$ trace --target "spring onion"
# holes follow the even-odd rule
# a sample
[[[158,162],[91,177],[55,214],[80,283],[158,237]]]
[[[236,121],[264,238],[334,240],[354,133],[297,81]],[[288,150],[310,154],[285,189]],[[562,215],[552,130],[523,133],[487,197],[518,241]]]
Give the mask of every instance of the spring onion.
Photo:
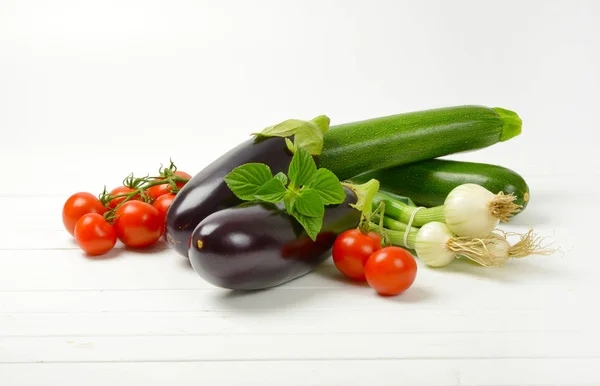
[[[442,267],[448,265],[456,258],[467,258],[483,266],[490,267],[502,267],[511,258],[520,258],[535,254],[546,255],[554,252],[541,246],[541,239],[534,234],[532,230],[522,235],[514,233],[508,234],[491,233],[483,238],[456,236],[445,223],[434,221],[428,223],[419,228],[409,227],[404,223],[385,217],[384,222],[386,235],[389,241],[394,245],[406,247],[415,251],[418,258],[426,264],[433,267]],[[511,246],[507,240],[507,236],[512,234],[520,236],[520,241]],[[407,245],[403,243],[406,237]]]
[[[485,188],[477,184],[467,183],[458,186],[451,191],[445,201],[444,205],[430,208],[422,208],[416,213],[412,224],[418,228],[431,222],[438,222],[445,223],[453,234],[463,237],[485,238],[496,228],[500,221],[507,222],[514,214],[519,212],[522,206],[515,204],[516,196],[501,192],[494,194]],[[409,221],[416,208],[388,197],[380,192],[375,197],[372,204],[376,205],[382,201],[386,203],[386,216],[405,223]]]

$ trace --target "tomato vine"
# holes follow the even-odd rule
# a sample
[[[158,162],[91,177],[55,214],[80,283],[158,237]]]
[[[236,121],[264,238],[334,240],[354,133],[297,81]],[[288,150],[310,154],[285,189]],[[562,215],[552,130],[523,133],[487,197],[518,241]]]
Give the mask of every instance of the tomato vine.
[[[158,198],[148,194],[148,189],[161,185],[169,184],[169,192],[173,194],[177,194],[181,187],[191,179],[176,174],[178,170],[172,160],[170,164],[167,168],[162,166],[159,169],[159,174],[156,176],[135,177],[133,173],[129,174],[122,182],[123,186],[132,189],[130,192],[115,195],[111,195],[105,185],[103,191],[98,197],[103,206],[108,207],[109,203],[114,199],[123,198],[114,208],[110,208],[104,214],[105,219],[110,223],[114,222],[115,213],[125,203],[134,199],[151,204]]]

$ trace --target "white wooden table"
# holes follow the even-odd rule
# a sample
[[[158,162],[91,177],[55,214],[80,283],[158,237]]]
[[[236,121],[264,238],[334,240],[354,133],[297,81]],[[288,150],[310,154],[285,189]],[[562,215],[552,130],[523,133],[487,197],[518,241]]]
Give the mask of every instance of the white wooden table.
[[[87,259],[62,228],[60,213],[65,196],[37,191],[27,195],[3,193],[0,199],[3,215],[0,257],[0,378],[5,385],[63,384],[68,385],[140,384],[159,385],[174,382],[183,385],[207,384],[369,385],[377,375],[379,384],[434,385],[590,385],[600,383],[597,304],[599,259],[595,255],[595,228],[578,224],[570,206],[558,207],[563,197],[578,191],[571,199],[587,209],[586,218],[600,215],[596,201],[600,191],[589,186],[567,191],[544,178],[529,179],[535,189],[530,207],[512,222],[510,230],[523,231],[533,222],[540,234],[552,237],[567,253],[512,261],[502,269],[486,269],[460,261],[444,269],[430,269],[420,264],[416,282],[403,296],[381,298],[365,286],[347,284],[329,261],[315,272],[280,287],[256,293],[240,294],[213,287],[200,279],[184,259],[163,244],[145,252],[117,250],[106,259]],[[43,163],[41,158],[32,158],[31,163]]]
[[[600,217],[600,168],[598,123],[600,50],[597,44],[599,7],[597,2],[507,2],[501,7],[475,2],[380,2],[369,8],[358,2],[177,2],[118,2],[107,4],[0,0],[0,293],[0,385],[145,385],[342,385],[528,386],[600,385],[600,345],[598,305],[600,261],[596,217]],[[151,174],[171,156],[181,169],[193,174],[255,130],[291,117],[306,119],[327,113],[334,124],[417,109],[471,103],[505,107],[517,111],[525,121],[522,135],[506,143],[452,158],[502,164],[523,174],[532,190],[530,207],[503,229],[525,232],[531,224],[539,234],[550,237],[564,253],[512,261],[503,269],[485,269],[462,261],[435,271],[420,264],[416,282],[404,295],[384,299],[365,286],[347,284],[329,261],[315,272],[278,288],[251,294],[232,293],[205,283],[180,256],[162,244],[144,252],[118,249],[106,259],[87,259],[62,227],[61,209],[66,197],[77,191],[98,192],[118,185],[128,173]],[[324,28],[291,28],[307,21]]]

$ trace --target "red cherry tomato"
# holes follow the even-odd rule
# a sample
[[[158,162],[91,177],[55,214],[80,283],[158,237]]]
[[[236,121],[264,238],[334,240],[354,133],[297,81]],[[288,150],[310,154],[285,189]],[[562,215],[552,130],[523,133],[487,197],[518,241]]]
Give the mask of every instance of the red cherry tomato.
[[[87,192],[78,192],[69,197],[63,206],[62,215],[63,224],[67,231],[72,235],[74,234],[74,229],[77,222],[83,215],[90,213],[104,214],[107,209],[102,204],[98,198],[92,194]]]
[[[110,196],[114,196],[118,195],[127,194],[137,190],[132,188],[124,186],[120,186],[116,188],[115,188],[110,192]],[[108,204],[108,208],[112,209],[116,208],[120,203],[124,201],[126,197],[124,195],[123,197],[113,198]],[[141,200],[140,194],[136,195],[132,198],[129,200]]]
[[[101,255],[110,251],[116,243],[117,238],[115,230],[105,219],[102,215],[95,213],[87,213],[78,220],[74,229],[74,236],[77,243],[81,249],[91,255]]]
[[[340,272],[351,279],[365,281],[365,275],[364,268],[368,259],[373,253],[381,248],[381,240],[380,236],[373,232],[366,234],[362,233],[359,229],[352,229],[342,233],[336,240],[333,246],[332,255],[334,263]]]
[[[162,224],[163,223],[165,223],[166,215],[169,208],[173,200],[175,199],[176,195],[171,193],[167,194],[164,194],[157,198],[153,205],[159,212]]]
[[[155,200],[161,196],[167,194],[171,194],[173,190],[172,186],[167,183],[163,184],[157,185],[148,188],[148,194]],[[181,171],[177,171],[173,173],[173,174],[179,177],[188,179],[188,180],[192,178],[192,176],[185,172]],[[187,183],[183,182],[177,182],[176,185],[179,190]]]
[[[188,180],[192,178],[193,177],[189,174],[185,172],[181,171],[175,171],[174,174],[182,178],[188,179]],[[180,189],[187,183],[185,182],[177,182],[176,184],[179,189]]]
[[[414,257],[405,249],[398,247],[385,247],[375,252],[368,260],[365,267],[365,274],[368,284],[381,295],[392,296],[402,293],[412,285],[416,277],[417,267]]]
[[[141,201],[128,201],[116,210],[115,215],[116,219],[114,224],[118,238],[127,246],[133,248],[141,248],[149,246],[155,243],[160,237],[162,233],[164,225],[159,212],[156,208],[149,204]]]
[[[172,193],[171,192],[171,188],[170,184],[165,183],[165,184],[156,185],[151,187],[147,189],[149,196],[153,198],[152,199],[156,200],[163,195]]]

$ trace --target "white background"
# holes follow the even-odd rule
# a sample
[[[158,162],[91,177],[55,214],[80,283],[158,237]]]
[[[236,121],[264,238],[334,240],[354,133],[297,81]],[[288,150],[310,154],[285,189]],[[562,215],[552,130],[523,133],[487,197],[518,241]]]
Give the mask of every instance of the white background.
[[[0,385],[162,385],[246,385],[600,385],[600,352],[596,310],[600,262],[596,248],[600,165],[599,146],[600,70],[600,2],[592,1],[101,1],[0,1],[0,160],[2,165],[0,243]],[[551,237],[564,253],[515,261],[496,271],[458,262],[441,271],[420,266],[415,285],[401,297],[381,298],[368,288],[345,283],[329,262],[312,274],[273,290],[237,297],[203,282],[177,254],[160,245],[148,253],[119,250],[103,261],[87,259],[64,230],[59,216],[65,198],[77,191],[101,192],[103,186],[114,187],[129,173],[150,174],[171,157],[181,169],[194,174],[252,132],[285,119],[328,115],[334,124],[409,111],[463,104],[498,106],[516,111],[523,120],[523,134],[507,142],[450,158],[498,163],[516,170],[526,178],[533,194],[528,209],[504,229],[523,231],[532,225],[539,234]]]

